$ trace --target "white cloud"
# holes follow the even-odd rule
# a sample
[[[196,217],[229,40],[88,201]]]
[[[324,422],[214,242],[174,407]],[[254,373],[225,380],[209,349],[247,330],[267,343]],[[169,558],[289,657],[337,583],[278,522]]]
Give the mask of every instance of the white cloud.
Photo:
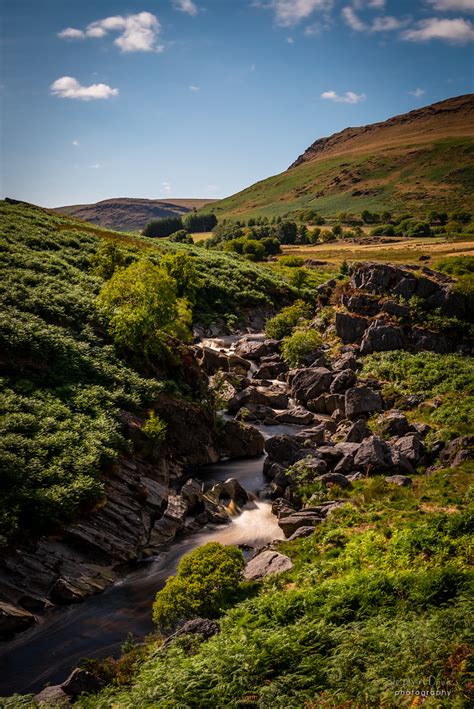
[[[118,95],[119,90],[102,83],[83,86],[73,77],[64,76],[58,79],[49,86],[52,94],[61,98],[76,99],[85,101],[105,99]]]
[[[343,18],[345,22],[349,27],[355,31],[362,32],[366,31],[369,29],[368,25],[361,20],[355,12],[353,8],[349,6],[347,6],[342,9],[341,13]]]
[[[408,93],[416,98],[419,98],[423,96],[426,92],[426,90],[419,88],[414,89],[416,90],[412,90],[408,92]]]
[[[286,42],[289,44],[294,44],[295,41],[293,37],[290,36],[286,38]]]
[[[386,0],[353,0],[352,4],[355,8],[360,9],[364,7],[367,7],[375,9],[384,9],[386,2]]]
[[[173,4],[175,8],[180,11],[188,14],[195,17],[198,13],[198,8],[195,3],[191,0],[174,0]]]
[[[429,4],[433,6],[436,10],[445,11],[464,11],[474,13],[474,0],[428,0]]]
[[[463,18],[452,19],[430,18],[417,23],[416,28],[404,31],[401,36],[404,40],[419,42],[428,41],[434,39],[444,40],[453,43],[464,44],[470,41],[474,41],[474,25],[469,21]]]
[[[276,20],[278,24],[285,27],[295,25],[300,21],[308,18],[314,11],[328,12],[333,7],[333,0],[270,0],[269,4],[261,4],[262,7],[270,8],[274,11]]]
[[[162,182],[162,186],[161,193],[163,193],[169,195],[169,194],[171,191],[171,185],[169,181],[166,180]]]
[[[58,33],[58,37],[65,39],[85,39],[85,33],[81,30],[69,27]]]
[[[365,94],[359,94],[349,91],[342,95],[337,94],[334,90],[323,92],[320,97],[324,100],[330,100],[339,103],[343,103],[356,104],[362,102],[366,98]]]
[[[196,85],[190,85],[189,88],[190,91],[194,92],[198,92],[200,91],[200,87]]]
[[[375,18],[370,28],[372,32],[388,31],[392,31],[400,29],[405,23],[392,16],[381,16]]]
[[[122,52],[151,51],[163,51],[163,46],[156,43],[161,27],[156,16],[148,12],[142,12],[137,14],[124,16],[112,16],[91,23],[83,30],[68,28],[59,33],[60,38],[102,38],[110,32],[120,32],[119,36],[113,42],[118,46]]]
[[[73,146],[78,147],[80,146],[80,142],[77,140],[73,140],[72,143]]]
[[[93,164],[92,163],[89,167],[92,169],[99,169],[101,168],[101,164],[97,163]]]

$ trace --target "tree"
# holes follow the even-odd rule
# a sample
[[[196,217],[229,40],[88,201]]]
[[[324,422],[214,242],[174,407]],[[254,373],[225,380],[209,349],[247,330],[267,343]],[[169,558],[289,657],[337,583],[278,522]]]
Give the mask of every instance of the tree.
[[[166,218],[149,222],[145,227],[143,231],[144,236],[155,238],[167,237],[176,232],[183,229],[183,223],[181,217],[168,217]]]
[[[191,303],[195,304],[195,298],[196,292],[200,285],[200,280],[195,265],[195,259],[187,253],[181,252],[173,254],[166,254],[161,260],[160,264],[174,280],[176,284],[178,298],[185,298]]]
[[[337,224],[332,227],[332,232],[335,237],[340,237],[342,234],[343,230],[341,225],[339,224]]]
[[[185,228],[191,233],[195,233],[212,231],[217,224],[218,221],[215,215],[211,213],[204,214],[200,214],[193,212],[186,214],[183,220]]]
[[[282,244],[292,245],[296,243],[297,233],[297,226],[295,222],[289,221],[281,221],[276,228],[276,234]]]
[[[181,622],[197,617],[216,618],[235,596],[240,584],[245,563],[242,552],[234,547],[229,547],[213,542],[198,548],[183,557],[178,566],[177,574],[168,578],[164,587],[157,593],[153,608],[153,619],[161,632],[170,632]]]
[[[409,236],[414,237],[419,236],[423,237],[431,235],[431,230],[430,225],[426,222],[419,222],[411,225],[408,231]]]
[[[262,260],[265,255],[265,248],[261,242],[257,240],[253,239],[247,239],[244,243],[243,248],[243,252],[245,256],[251,260]]]
[[[97,299],[98,312],[103,316],[116,343],[120,347],[138,353],[162,356],[168,351],[167,342],[170,337],[189,338],[190,313],[187,301],[178,297],[176,280],[165,269],[146,260],[133,262],[128,268],[118,268],[111,278],[102,288]]]
[[[172,242],[177,243],[194,244],[193,240],[191,236],[187,231],[183,229],[176,232],[170,235],[169,240]]]
[[[127,257],[123,250],[119,248],[115,242],[111,241],[103,241],[100,244],[98,249],[91,259],[91,263],[94,274],[104,279],[109,279],[113,274],[117,268],[125,266],[127,262]]]

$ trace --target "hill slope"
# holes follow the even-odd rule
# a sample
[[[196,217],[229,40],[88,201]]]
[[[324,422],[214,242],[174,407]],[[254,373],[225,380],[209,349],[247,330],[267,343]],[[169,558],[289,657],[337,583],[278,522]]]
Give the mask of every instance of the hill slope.
[[[112,198],[92,204],[62,206],[53,210],[61,213],[111,229],[132,231],[142,229],[150,220],[182,215],[194,209],[198,209],[215,200],[197,199],[184,199],[154,200],[134,198]]]
[[[365,209],[423,214],[430,209],[472,209],[473,198],[474,170],[472,166],[474,151],[474,93],[443,101],[396,117],[383,122],[357,128],[348,128],[329,137],[317,140],[284,172],[257,183],[237,194],[218,202],[211,209],[219,216],[281,215],[302,208],[312,208],[327,216],[343,211],[358,213]]]

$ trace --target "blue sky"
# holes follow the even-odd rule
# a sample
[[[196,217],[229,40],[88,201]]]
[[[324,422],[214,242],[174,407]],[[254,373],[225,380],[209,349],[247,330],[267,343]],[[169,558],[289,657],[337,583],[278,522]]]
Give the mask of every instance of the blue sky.
[[[1,97],[2,101],[2,194],[47,206],[91,202],[110,197],[224,197],[285,168],[314,140],[347,127],[378,121],[429,103],[472,91],[472,53],[474,37],[474,0],[93,0],[3,0]]]

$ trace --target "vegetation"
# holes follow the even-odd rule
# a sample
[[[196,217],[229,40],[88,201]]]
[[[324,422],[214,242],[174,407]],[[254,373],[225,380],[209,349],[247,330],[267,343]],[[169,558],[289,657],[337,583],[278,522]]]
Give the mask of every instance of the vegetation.
[[[293,329],[300,323],[310,317],[311,313],[311,306],[300,299],[292,305],[284,308],[275,316],[267,321],[265,327],[265,331],[267,336],[272,339],[281,339],[287,336],[291,335]]]
[[[168,217],[154,221],[150,221],[143,230],[143,235],[147,237],[156,238],[167,237],[183,229],[183,222],[181,217]]]
[[[241,551],[233,547],[225,547],[218,543],[209,543],[182,557],[176,575],[168,578],[163,589],[157,593],[153,609],[153,618],[161,632],[172,631],[179,623],[195,617],[216,618],[235,596],[240,583],[245,562]]]
[[[212,231],[217,224],[217,219],[215,215],[211,213],[204,213],[198,214],[195,212],[190,212],[183,219],[184,226],[187,231],[191,233],[196,233]]]
[[[321,336],[316,330],[309,328],[296,328],[292,334],[285,337],[282,344],[282,356],[285,362],[291,367],[296,367],[306,363],[309,357],[313,356],[313,361],[316,357],[317,349],[321,346],[322,342]]]

